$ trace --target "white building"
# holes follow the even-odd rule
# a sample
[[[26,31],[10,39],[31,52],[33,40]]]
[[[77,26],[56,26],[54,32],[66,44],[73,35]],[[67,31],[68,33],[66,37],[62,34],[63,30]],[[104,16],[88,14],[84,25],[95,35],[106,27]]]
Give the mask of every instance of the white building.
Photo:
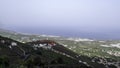
[[[17,46],[17,43],[15,42],[11,42],[11,46]]]

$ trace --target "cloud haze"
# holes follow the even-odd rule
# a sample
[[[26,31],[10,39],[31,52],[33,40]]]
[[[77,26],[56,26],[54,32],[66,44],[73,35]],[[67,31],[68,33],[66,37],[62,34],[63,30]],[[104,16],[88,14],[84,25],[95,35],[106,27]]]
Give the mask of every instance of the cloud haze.
[[[41,28],[44,29],[57,30],[57,29],[62,31],[63,30],[69,31],[72,30],[78,32],[82,31],[89,32],[98,32],[96,33],[103,32],[110,32],[120,30],[120,26],[119,28],[120,22],[120,0],[1,0],[0,3],[0,21],[4,24],[4,28],[10,28],[16,30],[18,29],[22,31],[22,27],[28,27],[23,29],[25,29],[29,31],[29,28],[37,29]],[[14,27],[15,26],[17,27]],[[17,28],[18,27],[20,28]]]

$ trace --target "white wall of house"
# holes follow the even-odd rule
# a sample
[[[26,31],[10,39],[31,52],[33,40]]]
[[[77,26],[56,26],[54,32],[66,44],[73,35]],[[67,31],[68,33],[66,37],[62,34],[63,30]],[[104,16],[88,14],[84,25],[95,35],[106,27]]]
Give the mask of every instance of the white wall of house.
[[[17,46],[17,43],[15,42],[11,42],[11,46]]]

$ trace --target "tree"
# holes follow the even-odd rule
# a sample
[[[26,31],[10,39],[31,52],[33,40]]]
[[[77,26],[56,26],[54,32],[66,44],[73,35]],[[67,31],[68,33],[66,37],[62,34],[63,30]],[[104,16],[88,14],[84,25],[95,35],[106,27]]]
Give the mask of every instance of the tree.
[[[62,58],[60,56],[57,60],[58,64],[63,64],[64,62]]]
[[[8,57],[4,56],[1,56],[0,59],[0,68],[5,68],[9,67],[9,61]]]

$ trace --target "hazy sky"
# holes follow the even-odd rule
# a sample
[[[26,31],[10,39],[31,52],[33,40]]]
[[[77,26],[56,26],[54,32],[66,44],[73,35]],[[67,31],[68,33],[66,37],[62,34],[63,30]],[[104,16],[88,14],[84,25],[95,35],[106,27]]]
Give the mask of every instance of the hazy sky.
[[[115,32],[120,34],[120,31],[118,32],[116,31],[120,30],[120,4],[120,0],[0,0],[0,27],[4,28],[25,31],[23,30],[29,31],[39,29],[50,30],[54,32],[54,30],[62,31],[62,30],[66,31],[65,30],[69,32],[69,31],[73,31],[80,32],[80,31],[87,32],[98,32],[96,33],[105,32]]]

